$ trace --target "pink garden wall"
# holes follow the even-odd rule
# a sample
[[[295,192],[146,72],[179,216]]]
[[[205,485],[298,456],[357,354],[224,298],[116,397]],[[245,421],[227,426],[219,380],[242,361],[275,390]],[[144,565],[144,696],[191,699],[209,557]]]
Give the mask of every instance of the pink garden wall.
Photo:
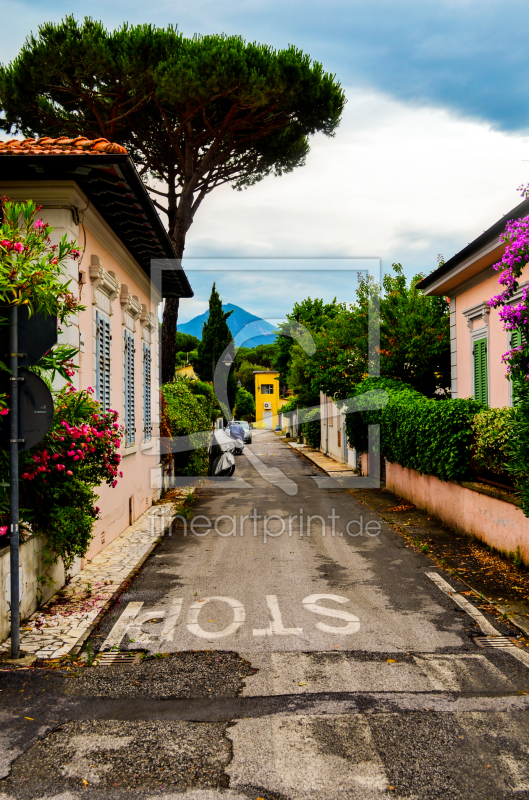
[[[416,471],[388,461],[386,471],[386,486],[388,490],[408,500],[418,507],[437,517],[457,531],[476,538],[499,551],[507,553],[516,551],[519,546],[523,562],[529,565],[529,519],[525,516],[517,505],[473,490],[453,481],[444,482],[432,475],[421,475]]]

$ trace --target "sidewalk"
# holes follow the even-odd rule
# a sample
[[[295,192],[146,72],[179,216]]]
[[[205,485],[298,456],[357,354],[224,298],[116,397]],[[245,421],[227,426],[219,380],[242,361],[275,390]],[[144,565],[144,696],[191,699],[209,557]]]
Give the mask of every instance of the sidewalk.
[[[292,441],[288,441],[289,446],[300,452],[319,467],[329,474],[349,475],[355,472],[354,468],[345,463],[337,461],[329,456],[324,455],[321,451],[313,449],[309,446],[305,444],[299,444]]]
[[[173,501],[153,506],[96,556],[64,587],[26,621],[21,625],[21,650],[37,659],[55,659],[79,650],[122,587],[123,583],[143,564],[167,529],[178,512]],[[10,653],[10,638],[0,644],[0,657]],[[182,495],[194,490],[182,490]]]

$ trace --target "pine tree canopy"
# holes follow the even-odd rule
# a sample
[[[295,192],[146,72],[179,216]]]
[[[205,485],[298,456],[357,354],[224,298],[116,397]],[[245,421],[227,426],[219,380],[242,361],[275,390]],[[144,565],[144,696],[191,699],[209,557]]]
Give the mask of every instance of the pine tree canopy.
[[[170,234],[181,249],[197,208],[205,195],[221,184],[230,183],[238,188],[253,184],[271,173],[280,174],[303,164],[308,150],[308,136],[319,131],[331,136],[339,123],[346,98],[337,80],[293,45],[279,52],[266,45],[245,42],[241,37],[220,35],[185,37],[174,27],[160,28],[151,25],[123,26],[111,32],[89,17],[80,24],[70,15],[58,24],[48,23],[39,27],[38,34],[29,36],[15,61],[0,68],[0,103],[5,119],[0,121],[1,128],[29,135],[84,135],[90,138],[104,137],[125,145],[144,175],[165,185],[156,189],[158,207],[168,213]]]
[[[86,17],[82,23],[69,16],[59,23],[46,23],[28,37],[15,61],[0,67],[0,129],[29,136],[70,136],[103,137],[126,146],[153,195],[156,207],[167,214],[169,231],[178,259],[183,255],[187,233],[202,199],[219,185],[230,184],[238,189],[252,185],[269,174],[280,175],[304,164],[309,147],[308,137],[318,131],[331,136],[338,125],[345,102],[343,90],[333,75],[324,72],[321,65],[292,45],[282,51],[256,43],[247,43],[239,36],[211,35],[186,38],[174,27],[160,28],[150,25],[127,25],[108,32],[101,23]],[[162,381],[173,380],[176,354],[174,334],[178,315],[178,298],[166,298],[162,337]]]

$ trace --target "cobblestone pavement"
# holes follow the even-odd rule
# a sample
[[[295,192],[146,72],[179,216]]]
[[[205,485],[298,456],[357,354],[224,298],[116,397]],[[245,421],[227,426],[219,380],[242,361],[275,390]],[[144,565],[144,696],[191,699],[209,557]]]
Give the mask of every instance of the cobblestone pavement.
[[[23,623],[21,634],[21,650],[40,659],[53,659],[62,657],[81,645],[93,629],[96,622],[108,604],[131,574],[145,560],[174,518],[173,503],[168,503],[152,507],[95,557],[62,589],[44,606]],[[0,654],[10,652],[10,637],[0,645]]]

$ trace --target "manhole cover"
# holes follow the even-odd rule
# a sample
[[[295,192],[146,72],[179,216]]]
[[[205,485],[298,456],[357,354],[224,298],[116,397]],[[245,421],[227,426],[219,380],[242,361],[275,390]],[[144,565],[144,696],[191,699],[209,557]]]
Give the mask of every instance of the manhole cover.
[[[105,651],[98,658],[98,663],[100,666],[104,666],[116,664],[139,664],[141,659],[141,654],[139,653]]]
[[[484,648],[498,648],[513,647],[515,646],[512,639],[504,636],[485,636],[481,637],[474,637],[474,641],[479,647]]]

